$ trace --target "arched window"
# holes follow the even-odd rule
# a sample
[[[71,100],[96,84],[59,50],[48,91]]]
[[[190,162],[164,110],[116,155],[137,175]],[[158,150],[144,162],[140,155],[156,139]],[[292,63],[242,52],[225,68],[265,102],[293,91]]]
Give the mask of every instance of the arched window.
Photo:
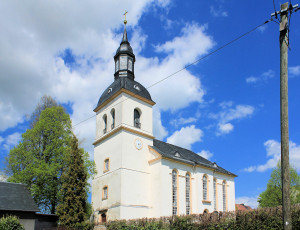
[[[207,178],[207,177],[205,174],[203,177],[203,200],[206,200],[204,201],[208,200],[208,195],[207,197],[208,193]]]
[[[104,200],[108,199],[108,186],[104,186],[106,187],[103,187],[102,200]]]
[[[103,131],[104,135],[107,131],[107,116],[106,113],[103,117],[104,128]]]
[[[186,173],[186,214],[189,215],[190,215],[191,209],[190,193],[191,188],[190,183],[190,173]]]
[[[214,178],[213,183],[214,197],[214,211],[217,211],[217,182],[216,178]]]
[[[134,109],[134,127],[139,128],[141,128],[140,117],[140,112],[136,109]]]
[[[227,207],[227,202],[226,197],[227,199],[226,188],[226,181],[224,180],[222,184],[223,198],[223,209],[224,213],[227,209],[226,205]]]
[[[108,158],[104,160],[104,172],[110,171],[109,170],[109,166],[110,168],[109,162],[109,158]]]
[[[112,121],[111,128],[112,130],[115,126],[115,109],[112,109],[111,112]]]
[[[178,206],[177,202],[178,196],[178,189],[177,185],[178,181],[178,175],[176,170],[174,169],[172,172],[172,213],[173,215],[177,215]]]

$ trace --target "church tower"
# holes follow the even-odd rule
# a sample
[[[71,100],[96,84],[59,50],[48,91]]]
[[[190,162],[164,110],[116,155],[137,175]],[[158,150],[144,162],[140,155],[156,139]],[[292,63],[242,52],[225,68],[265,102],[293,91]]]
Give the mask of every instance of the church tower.
[[[114,57],[115,65],[114,81],[102,94],[94,111],[96,114],[96,136],[94,144],[94,158],[97,172],[92,183],[92,203],[95,217],[97,222],[105,222],[105,220],[138,218],[148,216],[150,208],[150,167],[148,163],[149,157],[149,151],[148,146],[153,146],[152,115],[152,106],[155,104],[146,88],[136,81],[134,72],[135,56],[128,40],[127,35],[126,26],[127,20],[124,21],[125,26],[122,40],[118,49]]]

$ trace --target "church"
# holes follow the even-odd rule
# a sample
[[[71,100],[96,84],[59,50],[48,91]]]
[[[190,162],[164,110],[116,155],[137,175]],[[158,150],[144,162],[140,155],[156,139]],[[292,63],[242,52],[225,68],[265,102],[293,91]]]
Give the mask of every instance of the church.
[[[155,104],[146,88],[135,80],[136,77],[134,71],[135,56],[128,40],[125,21],[125,26],[122,41],[114,56],[115,66],[114,81],[102,94],[94,111],[96,115],[96,136],[94,144],[94,159],[97,172],[92,182],[92,205],[96,222],[105,222],[111,220],[121,219],[154,218],[164,216],[197,214],[205,212],[222,211],[235,211],[235,187],[234,178],[237,176],[214,163],[187,149],[158,140],[153,135],[153,123],[152,108]]]

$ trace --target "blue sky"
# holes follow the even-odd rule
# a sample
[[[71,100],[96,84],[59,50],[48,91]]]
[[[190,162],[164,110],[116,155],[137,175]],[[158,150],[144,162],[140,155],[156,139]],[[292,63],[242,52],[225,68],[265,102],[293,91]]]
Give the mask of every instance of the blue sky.
[[[28,0],[21,3],[17,1],[0,1],[0,88],[0,170],[5,170],[4,160],[9,150],[20,141],[21,135],[28,127],[28,117],[33,111],[41,96],[50,95],[65,106],[70,113],[74,125],[94,115],[93,109],[103,91],[113,80],[114,63],[113,56],[121,40],[123,29],[123,13],[127,9],[128,35],[136,57],[135,70],[136,80],[147,87],[209,53],[217,48],[268,20],[273,12],[273,1],[196,0],[184,1],[159,0],[119,1],[102,1],[88,0],[83,3],[76,1],[43,1],[39,2]],[[236,198],[238,203],[245,203],[255,208],[257,196],[265,189],[272,169],[280,158],[279,76],[279,27],[275,22],[270,22],[243,38],[185,70],[150,88],[151,95],[156,104],[154,108],[154,135],[159,139],[191,149],[239,176],[236,179]],[[289,98],[290,154],[291,162],[299,173],[300,167],[300,139],[299,106],[300,62],[299,55],[300,47],[297,43],[300,39],[300,16],[299,12],[292,15],[290,31],[289,72]],[[82,142],[82,146],[92,154],[95,131],[95,119],[93,118],[73,128]],[[275,0],[275,6],[278,11],[281,1]],[[293,0],[293,5],[300,2]]]

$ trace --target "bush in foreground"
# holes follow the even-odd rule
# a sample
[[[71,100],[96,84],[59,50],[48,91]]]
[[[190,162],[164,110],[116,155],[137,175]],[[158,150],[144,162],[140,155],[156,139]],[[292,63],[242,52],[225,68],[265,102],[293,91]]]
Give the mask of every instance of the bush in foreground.
[[[20,224],[19,218],[15,216],[5,216],[7,217],[2,217],[0,220],[0,230],[25,230],[24,226]]]
[[[239,211],[222,213],[196,214],[188,216],[173,216],[154,219],[146,219],[148,218],[125,221],[126,220],[113,221],[106,223],[107,230],[158,230],[196,230],[200,229],[207,230],[215,230],[219,229],[234,230],[256,230],[283,229],[282,218],[282,206],[277,207],[257,209],[252,211]],[[292,222],[293,230],[300,230],[300,204],[292,206]]]

